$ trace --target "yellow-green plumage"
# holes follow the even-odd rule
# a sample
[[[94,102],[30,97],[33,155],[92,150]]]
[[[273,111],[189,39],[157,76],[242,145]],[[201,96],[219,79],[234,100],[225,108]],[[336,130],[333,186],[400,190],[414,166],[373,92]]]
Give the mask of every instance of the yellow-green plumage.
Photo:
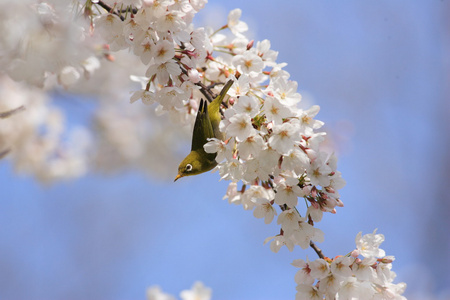
[[[225,136],[219,129],[219,124],[221,120],[220,110],[220,106],[229,89],[233,84],[233,80],[229,80],[225,85],[218,96],[208,105],[206,100],[201,100],[194,125],[191,151],[180,164],[178,168],[178,174],[175,179],[175,181],[181,177],[200,174],[208,171],[214,168],[217,164],[215,159],[216,155],[215,153],[206,153],[203,147],[207,142],[207,138],[217,138],[224,141]]]

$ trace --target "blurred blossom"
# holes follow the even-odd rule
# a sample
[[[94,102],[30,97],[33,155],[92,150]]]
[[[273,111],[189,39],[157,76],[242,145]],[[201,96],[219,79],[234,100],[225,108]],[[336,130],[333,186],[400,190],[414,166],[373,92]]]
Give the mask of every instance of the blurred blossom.
[[[40,89],[26,86],[12,81],[4,76],[0,76],[0,111],[6,111],[15,108],[19,105],[23,105],[27,109],[6,119],[0,120],[0,149],[11,149],[9,156],[18,172],[34,174],[38,179],[44,182],[78,177],[86,173],[88,168],[86,153],[91,143],[91,133],[84,127],[75,127],[67,132],[64,117],[64,113],[58,108],[52,105],[50,99],[46,93]]]

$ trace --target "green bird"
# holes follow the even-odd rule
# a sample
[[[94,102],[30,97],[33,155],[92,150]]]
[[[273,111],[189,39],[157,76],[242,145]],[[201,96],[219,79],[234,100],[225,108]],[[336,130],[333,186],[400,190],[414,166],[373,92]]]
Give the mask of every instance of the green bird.
[[[191,151],[180,164],[178,168],[178,174],[174,181],[185,176],[197,175],[212,170],[217,164],[216,159],[216,153],[206,153],[203,147],[208,141],[207,138],[216,138],[224,141],[225,136],[219,129],[219,124],[221,120],[220,106],[226,95],[229,89],[234,84],[233,80],[229,80],[222,89],[219,95],[211,102],[209,106],[206,100],[201,99],[194,126]]]

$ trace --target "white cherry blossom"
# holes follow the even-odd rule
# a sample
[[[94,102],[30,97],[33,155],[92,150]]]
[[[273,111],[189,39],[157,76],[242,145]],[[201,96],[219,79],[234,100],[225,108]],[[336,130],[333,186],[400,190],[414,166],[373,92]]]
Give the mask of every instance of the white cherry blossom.
[[[294,248],[294,243],[289,239],[282,235],[277,235],[277,236],[266,238],[265,242],[264,240],[264,244],[265,244],[271,240],[270,247],[271,251],[275,252],[276,253],[280,250],[282,246],[286,246],[288,249],[288,250],[292,252]]]
[[[251,118],[255,117],[259,112],[259,106],[257,101],[254,97],[248,96],[240,96],[238,101],[233,106],[237,113],[244,113],[248,114]]]
[[[234,76],[232,74],[230,77],[234,82],[234,83],[230,89],[228,94],[232,97],[236,97],[246,95],[250,90],[250,79],[248,75],[243,74],[239,77],[240,78],[236,80]]]
[[[372,234],[367,234],[362,237],[362,232],[359,232],[356,237],[355,242],[357,246],[357,249],[362,257],[381,257],[385,256],[385,250],[378,248],[384,240],[384,235],[380,234],[376,234],[377,229],[375,229]]]
[[[150,91],[142,90],[138,90],[133,93],[130,99],[130,103],[132,103],[140,99],[145,105],[152,105],[156,101],[155,97],[156,99],[155,93],[154,93]]]
[[[277,220],[277,224],[281,224],[281,226],[284,231],[291,232],[299,227],[299,223],[300,221],[304,221],[304,219],[299,216],[296,212],[296,211],[292,209],[289,209],[284,211],[279,215]]]
[[[311,276],[312,276],[317,279],[322,279],[328,276],[330,272],[330,268],[328,262],[327,262],[323,259],[317,259],[309,263],[309,266],[311,270]]]
[[[331,264],[331,272],[336,275],[338,276],[345,277],[349,277],[353,275],[352,270],[350,267],[353,263],[355,258],[342,256],[340,257],[335,258]]]
[[[211,289],[207,287],[201,282],[195,282],[191,289],[189,290],[185,290],[180,293],[180,296],[182,300],[209,300],[211,299],[212,291]]]
[[[237,148],[239,153],[239,156],[244,159],[248,159],[250,157],[254,158],[258,156],[260,152],[266,148],[266,146],[263,139],[259,134],[248,136],[245,140],[238,144]]]
[[[297,91],[297,86],[298,86],[297,82],[289,80],[285,80],[284,78],[278,78],[271,82],[272,86],[270,88],[273,92],[274,96],[280,100],[280,102],[288,106],[288,107],[296,105],[297,103],[301,101],[301,95]]]
[[[226,130],[227,136],[231,137],[232,136],[236,137],[237,141],[243,141],[247,139],[247,138],[255,133],[255,129],[253,127],[251,121],[251,117],[247,114],[243,113],[239,113],[234,115],[229,119],[230,124],[227,126]]]
[[[232,62],[239,72],[243,74],[248,74],[251,76],[256,74],[251,74],[254,73],[259,73],[263,70],[264,66],[264,64],[261,58],[257,55],[249,51],[245,51],[243,54],[241,54],[234,56]]]
[[[147,300],[174,300],[177,299],[173,296],[163,292],[159,286],[152,286],[147,289],[146,296]]]
[[[273,121],[276,125],[282,124],[283,120],[284,119],[289,117],[293,115],[290,109],[284,105],[276,98],[268,96],[265,100],[263,107],[263,110],[268,121]]]
[[[224,200],[227,199],[230,204],[240,205],[242,203],[241,198],[242,200],[242,193],[237,191],[237,183],[235,182],[231,182],[228,187],[226,193],[222,199]]]
[[[298,185],[298,178],[292,177],[287,177],[277,183],[275,201],[278,205],[282,205],[286,204],[290,208],[297,206],[298,201],[298,197],[304,196],[302,189]]]
[[[254,210],[253,215],[257,218],[264,218],[264,222],[267,224],[271,223],[277,213],[270,202],[268,200],[260,199],[252,199],[257,205]]]
[[[323,300],[323,297],[321,292],[314,286],[302,284],[301,284],[296,287],[298,292],[296,295],[296,300],[306,299],[317,300]]]
[[[166,40],[161,40],[163,41],[158,41],[153,48],[153,55],[154,63],[158,65],[166,62],[173,58],[175,51],[172,43]]]
[[[171,78],[173,79],[174,77],[179,75],[181,74],[181,70],[178,64],[172,59],[160,64],[156,64],[150,65],[145,75],[149,78],[156,74],[156,78],[160,84],[166,84],[169,80]]]
[[[240,20],[240,19],[242,12],[240,9],[233,9],[228,15],[228,22],[227,24],[230,29],[232,33],[239,36],[242,32],[244,32],[248,30],[248,25],[244,22]]]
[[[289,152],[293,150],[296,142],[300,141],[300,135],[298,127],[293,124],[289,122],[286,122],[280,125],[273,125],[273,132],[268,142],[271,148],[275,150],[279,153],[283,155],[289,154]]]
[[[295,259],[291,264],[295,267],[300,268],[300,270],[296,273],[294,278],[295,282],[299,285],[302,284],[311,285],[315,282],[315,278],[311,275],[311,270],[309,265],[310,261],[306,257],[306,262],[302,259]]]
[[[231,149],[229,144],[225,142],[215,138],[210,138],[206,144],[205,143],[204,148],[205,152],[210,153],[217,153],[216,160],[217,162],[221,162],[226,159],[230,161],[232,160],[232,149]]]

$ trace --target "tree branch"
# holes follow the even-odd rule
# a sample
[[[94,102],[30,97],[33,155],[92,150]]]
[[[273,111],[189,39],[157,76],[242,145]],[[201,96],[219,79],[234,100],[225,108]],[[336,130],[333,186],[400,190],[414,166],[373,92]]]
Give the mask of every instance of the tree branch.
[[[322,250],[316,246],[314,242],[310,240],[310,246],[316,253],[319,257],[319,258],[323,259],[326,257],[323,254]]]
[[[20,106],[16,108],[9,111],[3,112],[0,113],[0,118],[2,119],[7,118],[21,111],[25,110],[25,108],[22,104],[22,106]]]
[[[10,151],[10,149],[8,149],[0,151],[0,159],[3,159]]]
[[[125,19],[122,15],[118,14],[114,9],[102,1],[100,0],[97,4],[104,9],[110,13],[117,15],[123,22]]]

